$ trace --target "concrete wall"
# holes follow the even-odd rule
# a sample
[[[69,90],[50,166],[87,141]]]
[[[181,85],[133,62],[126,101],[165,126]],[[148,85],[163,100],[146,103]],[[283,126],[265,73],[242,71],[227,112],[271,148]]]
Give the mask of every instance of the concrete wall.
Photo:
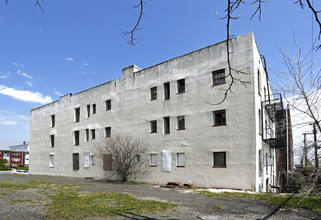
[[[102,170],[102,161],[97,158],[97,163],[88,168],[84,168],[84,152],[95,155],[94,144],[104,137],[104,127],[111,127],[112,135],[116,133],[128,133],[143,137],[151,143],[151,153],[158,154],[158,162],[157,167],[151,167],[149,175],[145,178],[138,180],[156,183],[165,183],[172,181],[195,184],[199,186],[225,187],[258,190],[259,181],[258,172],[258,150],[262,148],[262,138],[259,134],[258,118],[257,113],[261,105],[257,89],[256,73],[257,67],[263,69],[252,32],[244,35],[231,39],[231,63],[234,69],[241,70],[248,74],[235,74],[243,80],[251,82],[246,88],[238,83],[234,85],[225,102],[219,105],[212,105],[222,100],[224,96],[224,89],[228,88],[228,83],[213,87],[212,72],[223,68],[227,75],[226,49],[225,42],[210,46],[142,70],[135,66],[123,69],[123,77],[73,95],[69,94],[61,97],[59,101],[31,110],[30,173],[37,174],[73,176],[102,178],[106,175]],[[170,150],[172,158],[171,172],[161,172],[161,150]],[[227,126],[213,127],[213,111],[226,109]],[[226,152],[226,168],[213,168],[213,152]],[[72,170],[72,153],[79,153],[80,161],[80,168],[77,172]],[[96,129],[96,139],[85,142],[85,129]],[[176,153],[185,153],[185,167],[176,167]],[[170,134],[163,134],[163,117],[170,117]],[[177,94],[177,81],[184,78],[186,91],[181,94]],[[185,116],[185,130],[177,130],[177,116]],[[97,112],[86,118],[86,107],[96,103]],[[166,82],[170,82],[170,100],[164,100],[164,86]],[[75,130],[80,130],[80,144],[75,147],[73,135]],[[150,133],[150,124],[152,120],[157,120],[157,133]],[[80,122],[74,123],[74,111],[80,106]],[[157,99],[152,101],[150,91],[151,87],[157,87]],[[105,101],[111,99],[112,104],[111,110],[105,111]],[[55,136],[55,146],[50,148],[50,134]],[[54,155],[55,161],[54,167],[50,168],[50,155]],[[55,115],[55,127],[51,127],[51,115]],[[230,77],[225,80],[230,83]]]

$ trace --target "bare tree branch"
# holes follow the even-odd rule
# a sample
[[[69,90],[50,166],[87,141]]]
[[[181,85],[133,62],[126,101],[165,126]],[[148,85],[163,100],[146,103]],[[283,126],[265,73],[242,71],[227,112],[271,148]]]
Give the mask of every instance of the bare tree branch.
[[[132,6],[135,8],[140,7],[140,12],[139,17],[133,29],[129,31],[124,32],[125,35],[130,35],[130,40],[126,43],[133,45],[137,45],[138,43],[136,38],[135,37],[135,32],[141,29],[139,28],[138,27],[141,21],[142,16],[144,13],[144,9],[143,7],[145,3],[143,0],[140,0],[140,3],[138,5]]]

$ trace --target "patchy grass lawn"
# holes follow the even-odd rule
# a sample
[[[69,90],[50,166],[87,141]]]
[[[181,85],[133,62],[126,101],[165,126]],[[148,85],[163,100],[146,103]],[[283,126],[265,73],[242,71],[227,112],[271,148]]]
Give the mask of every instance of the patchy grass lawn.
[[[45,204],[40,204],[47,209],[46,217],[55,219],[68,218],[78,218],[98,216],[101,217],[133,214],[156,213],[167,210],[172,209],[178,205],[170,203],[148,200],[138,199],[126,194],[109,193],[85,192],[78,189],[76,185],[60,184],[44,181],[38,181],[32,180],[27,183],[21,183],[10,181],[4,181],[0,183],[0,188],[5,189],[9,193],[18,193],[28,189],[38,189],[41,194],[45,196]],[[26,203],[31,201],[29,200],[16,199],[9,202],[21,203],[26,202]]]
[[[319,194],[317,197],[313,195],[307,197],[303,199],[303,196],[295,195],[291,195],[287,194],[287,195],[267,193],[254,194],[244,193],[239,193],[235,192],[232,193],[230,192],[214,193],[207,191],[202,191],[198,192],[198,193],[203,195],[224,198],[231,198],[252,199],[264,201],[271,205],[281,206],[287,208],[296,208],[312,210],[317,211],[321,213],[321,198]]]

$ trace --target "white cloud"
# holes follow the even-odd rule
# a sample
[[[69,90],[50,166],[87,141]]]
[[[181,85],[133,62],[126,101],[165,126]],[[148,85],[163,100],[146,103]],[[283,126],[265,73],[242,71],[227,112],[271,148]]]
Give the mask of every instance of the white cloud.
[[[1,111],[0,114],[0,124],[2,125],[9,126],[13,126],[18,125],[21,127],[25,127],[28,129],[29,129],[29,125],[30,117],[26,115],[15,115],[15,113],[13,112],[7,112]]]
[[[60,97],[64,95],[60,92],[58,91],[57,91],[53,92],[58,96]]]
[[[31,76],[26,73],[25,73],[18,69],[17,72],[18,74],[27,78],[32,79],[32,76]]]
[[[31,87],[33,87],[32,83],[30,81],[26,81],[25,84]]]
[[[82,63],[83,66],[88,66],[90,64],[86,63]]]
[[[0,94],[6,95],[18,100],[26,102],[32,102],[36,103],[45,104],[49,103],[53,101],[51,97],[49,96],[45,96],[38,92],[34,92],[25,90],[18,90],[14,88],[10,88],[3,85],[0,85]]]
[[[20,67],[24,67],[24,65],[18,62],[13,62],[15,63],[11,63],[15,66]]]
[[[70,57],[66,57],[63,59],[69,62],[74,62],[74,59]]]
[[[83,73],[82,71],[82,74],[87,75],[88,73],[84,71]]]
[[[0,75],[0,78],[3,79],[9,78],[10,74],[10,72],[5,73],[7,74]]]

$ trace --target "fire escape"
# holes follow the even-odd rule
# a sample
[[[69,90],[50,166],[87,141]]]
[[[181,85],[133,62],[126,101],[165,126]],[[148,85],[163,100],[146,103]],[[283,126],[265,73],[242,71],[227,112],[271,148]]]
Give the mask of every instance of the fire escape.
[[[274,94],[268,95],[268,96],[265,101],[262,102],[263,106],[268,114],[271,121],[275,126],[275,133],[274,133],[272,128],[268,127],[264,128],[263,136],[263,140],[268,144],[269,144],[271,148],[278,149],[286,148],[286,111],[283,104],[282,97],[280,93],[276,93],[278,94]]]

